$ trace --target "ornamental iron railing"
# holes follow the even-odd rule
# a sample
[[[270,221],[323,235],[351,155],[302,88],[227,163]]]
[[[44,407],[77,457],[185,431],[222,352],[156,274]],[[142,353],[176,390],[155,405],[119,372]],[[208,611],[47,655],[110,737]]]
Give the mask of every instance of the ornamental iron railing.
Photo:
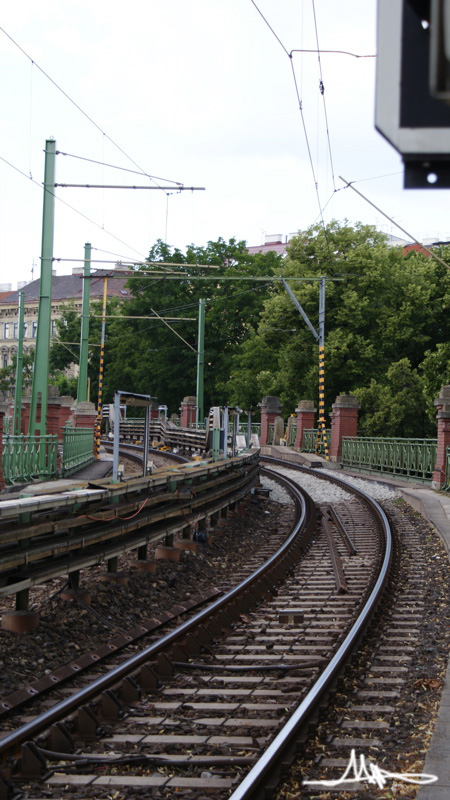
[[[445,482],[443,486],[442,485],[442,490],[446,491],[450,491],[450,446],[447,446],[446,451],[446,473]]]
[[[416,481],[425,482],[431,482],[436,459],[437,447],[437,439],[407,439],[383,437],[343,437],[342,454],[342,465],[349,467],[380,472],[384,474],[393,475]]]
[[[93,451],[94,437],[94,430],[90,428],[76,428],[66,425],[63,432],[62,474],[66,476],[81,468],[93,462],[95,458]]]
[[[305,452],[315,453],[317,443],[318,429],[314,428],[315,429],[304,429],[303,434],[303,443],[301,449],[304,453]],[[331,429],[327,429],[326,432],[328,447],[329,447],[331,439]],[[324,444],[322,436],[319,449],[319,453],[324,453],[325,451]]]
[[[38,479],[55,477],[57,473],[58,440],[56,435],[34,436],[20,434],[18,435],[4,436],[2,444],[2,463],[4,476],[6,484],[22,483]]]
[[[286,445],[290,447],[294,447],[297,434],[298,420],[293,418],[289,418],[287,427],[286,436]]]

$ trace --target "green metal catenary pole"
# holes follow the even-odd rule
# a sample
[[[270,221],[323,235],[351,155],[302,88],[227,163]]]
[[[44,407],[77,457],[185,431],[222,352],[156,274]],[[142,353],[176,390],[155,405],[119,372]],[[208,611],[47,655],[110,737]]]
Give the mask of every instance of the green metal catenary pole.
[[[202,424],[204,417],[204,352],[205,330],[205,299],[199,299],[198,335],[197,368],[197,382],[196,393],[197,415],[197,422]]]
[[[47,139],[45,150],[45,161],[41,257],[40,295],[38,310],[38,319],[30,412],[29,435],[35,435],[39,432],[41,436],[45,436],[48,398],[48,379],[51,321],[52,275],[53,245],[54,217],[54,194],[56,141]],[[45,461],[45,448],[41,448],[41,456]],[[38,404],[40,404],[40,417],[38,421]]]
[[[19,435],[21,431],[22,388],[23,372],[23,350],[24,328],[24,292],[20,290],[19,295],[18,324],[18,345],[16,369],[15,395],[14,404],[13,424],[12,431],[13,435]]]
[[[79,369],[77,395],[77,402],[83,402],[87,400],[88,380],[88,350],[89,328],[90,283],[90,275],[91,243],[85,243],[84,274],[82,296],[82,312],[81,323],[80,346]]]

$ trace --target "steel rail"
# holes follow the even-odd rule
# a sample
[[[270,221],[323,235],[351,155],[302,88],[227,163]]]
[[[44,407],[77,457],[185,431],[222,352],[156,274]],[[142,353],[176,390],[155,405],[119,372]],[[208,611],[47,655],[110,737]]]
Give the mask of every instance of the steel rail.
[[[329,479],[344,489],[361,498],[373,511],[381,524],[385,540],[385,551],[378,578],[366,602],[357,619],[341,645],[314,685],[270,745],[229,798],[229,800],[248,800],[264,796],[264,785],[270,772],[279,766],[284,755],[291,746],[312,715],[317,706],[356,646],[379,602],[388,579],[393,550],[391,529],[385,513],[378,503],[366,493],[356,488],[340,478],[318,475],[316,471],[302,466],[300,470],[324,479]],[[267,460],[273,463],[278,461],[274,458],[263,456],[263,460]],[[286,461],[279,460],[278,463],[286,466]]]
[[[23,725],[16,730],[6,734],[0,741],[0,756],[4,755],[28,739],[55,723],[118,682],[136,669],[167,649],[179,639],[221,610],[230,602],[264,576],[289,550],[299,537],[308,534],[308,529],[312,522],[308,505],[304,494],[295,484],[271,471],[265,469],[264,471],[284,486],[293,497],[298,513],[297,519],[287,539],[269,559],[249,576],[213,603],[143,650],[97,679],[90,684]]]
[[[119,451],[124,457],[128,456],[135,459],[137,461],[142,461],[143,459],[139,454],[143,449],[143,445],[134,444],[125,442],[121,442],[119,449]],[[180,454],[169,451],[162,451],[157,448],[149,448],[148,453],[172,459],[181,463],[191,463],[192,460]],[[112,450],[113,444],[108,440],[101,440],[101,444],[108,450]]]

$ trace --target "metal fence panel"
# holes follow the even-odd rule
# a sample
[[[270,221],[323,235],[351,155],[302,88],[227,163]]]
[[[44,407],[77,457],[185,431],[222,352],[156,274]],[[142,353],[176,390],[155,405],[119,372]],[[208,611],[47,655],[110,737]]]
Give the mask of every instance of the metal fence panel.
[[[431,481],[436,460],[437,446],[437,439],[406,439],[386,437],[343,437],[342,458],[342,464],[349,467],[377,471],[383,474],[396,475],[413,480],[427,482]]]
[[[93,462],[95,457],[93,453],[94,430],[89,428],[77,428],[66,426],[64,428],[63,450],[62,463],[62,474],[66,476],[83,466],[87,465]]]
[[[55,477],[57,473],[57,464],[58,442],[56,435],[34,436],[20,435],[4,436],[2,446],[2,462],[5,481],[8,484],[21,483],[40,478],[48,478]],[[44,450],[44,456],[41,455]]]

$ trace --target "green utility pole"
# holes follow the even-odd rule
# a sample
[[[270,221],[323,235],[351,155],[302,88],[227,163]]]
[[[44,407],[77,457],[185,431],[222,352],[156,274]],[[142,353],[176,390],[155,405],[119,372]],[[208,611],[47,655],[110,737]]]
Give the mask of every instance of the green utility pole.
[[[83,402],[87,400],[88,380],[88,350],[89,328],[90,285],[91,243],[85,243],[83,287],[82,294],[82,311],[81,324],[80,345],[79,368],[77,395],[77,402]]]
[[[56,142],[52,140],[47,140],[45,150],[44,191],[41,254],[40,296],[38,310],[38,320],[30,412],[29,434],[45,436],[46,430],[48,395],[48,382],[51,318],[52,276],[53,246],[54,218],[54,194]],[[45,466],[45,448],[41,447],[41,466]],[[39,403],[40,405],[40,420],[37,419]]]
[[[18,345],[16,369],[15,397],[14,402],[13,426],[12,431],[13,435],[19,435],[21,432],[21,408],[23,369],[23,350],[24,328],[24,292],[20,290],[19,295],[18,324]]]
[[[205,329],[205,299],[199,299],[198,337],[197,370],[196,402],[197,404],[197,422],[199,423],[203,422],[204,416],[204,351]]]

